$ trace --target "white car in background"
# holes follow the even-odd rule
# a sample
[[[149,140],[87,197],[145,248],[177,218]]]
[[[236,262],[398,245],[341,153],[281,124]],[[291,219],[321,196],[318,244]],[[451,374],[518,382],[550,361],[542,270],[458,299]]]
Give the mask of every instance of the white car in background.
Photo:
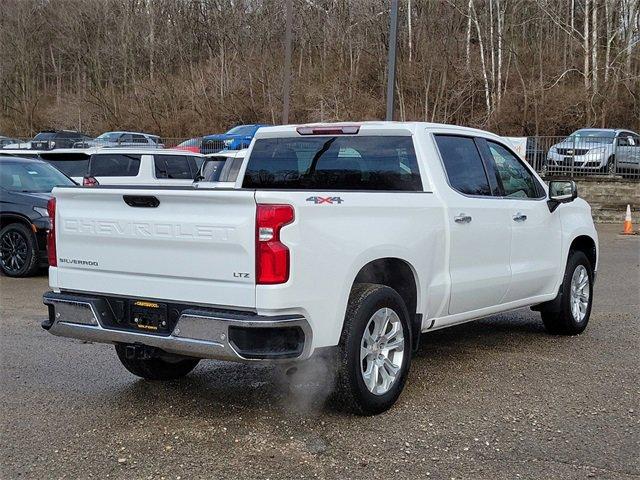
[[[62,149],[46,152],[37,152],[37,157],[49,163],[78,183],[90,186],[97,184],[114,185],[165,185],[178,186],[191,185],[205,159],[203,155],[182,150],[160,149],[150,152],[148,148],[123,148],[115,149],[101,148],[79,149]]]
[[[1,147],[4,150],[18,150],[31,149],[31,145],[30,141],[26,141],[28,142],[24,142],[10,143],[6,144]],[[5,153],[3,150],[3,154]]]

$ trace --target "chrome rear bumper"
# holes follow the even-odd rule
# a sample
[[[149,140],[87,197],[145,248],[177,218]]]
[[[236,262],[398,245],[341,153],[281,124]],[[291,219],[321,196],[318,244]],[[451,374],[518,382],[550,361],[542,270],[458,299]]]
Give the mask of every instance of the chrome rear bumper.
[[[109,316],[114,315],[105,297],[48,292],[43,295],[43,303],[49,307],[49,319],[41,325],[54,335],[101,343],[139,344],[158,348],[171,353],[194,357],[246,362],[255,361],[282,361],[303,360],[310,356],[312,333],[310,326],[303,316],[293,315],[268,317],[240,312],[216,311],[212,309],[189,308],[182,310],[175,326],[170,334],[164,335],[139,332],[134,330],[107,326]],[[302,340],[295,350],[280,351],[276,348],[269,350],[269,343],[277,344],[279,331],[283,333],[297,331]],[[233,339],[264,333],[265,347],[257,351],[249,352]]]

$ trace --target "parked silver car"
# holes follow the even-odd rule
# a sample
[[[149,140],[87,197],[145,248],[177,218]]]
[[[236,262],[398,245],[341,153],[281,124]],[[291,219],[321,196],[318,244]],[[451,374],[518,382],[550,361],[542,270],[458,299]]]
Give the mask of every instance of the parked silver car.
[[[112,132],[106,132],[100,135],[91,141],[78,142],[73,146],[76,148],[106,147],[111,147],[164,148],[160,136],[137,132],[114,131]]]
[[[615,129],[580,129],[573,133],[563,141],[552,146],[548,151],[546,170],[550,172],[568,169],[590,172],[596,171],[611,174],[637,173],[640,168],[640,135],[629,130]]]

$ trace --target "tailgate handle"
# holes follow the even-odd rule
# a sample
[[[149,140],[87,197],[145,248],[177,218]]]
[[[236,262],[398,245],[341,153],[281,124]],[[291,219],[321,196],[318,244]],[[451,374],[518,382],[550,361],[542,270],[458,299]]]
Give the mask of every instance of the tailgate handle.
[[[159,206],[160,202],[155,196],[144,196],[128,195],[124,195],[123,199],[126,204],[132,207],[149,208],[155,208]]]

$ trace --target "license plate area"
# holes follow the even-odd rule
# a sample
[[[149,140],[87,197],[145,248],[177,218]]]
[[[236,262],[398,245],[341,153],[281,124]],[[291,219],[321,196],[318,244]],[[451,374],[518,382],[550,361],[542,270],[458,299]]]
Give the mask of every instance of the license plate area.
[[[168,311],[167,304],[150,301],[145,301],[138,300],[131,301],[130,308],[129,328],[149,333],[159,333],[164,334],[169,333]]]

